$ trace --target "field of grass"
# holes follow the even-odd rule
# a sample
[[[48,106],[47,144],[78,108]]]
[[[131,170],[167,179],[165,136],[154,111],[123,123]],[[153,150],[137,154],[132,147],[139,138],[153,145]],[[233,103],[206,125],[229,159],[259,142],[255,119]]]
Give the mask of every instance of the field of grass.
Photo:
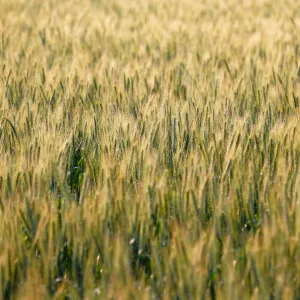
[[[0,0],[0,299],[300,299],[300,2],[295,0],[217,0],[211,1],[179,0]]]

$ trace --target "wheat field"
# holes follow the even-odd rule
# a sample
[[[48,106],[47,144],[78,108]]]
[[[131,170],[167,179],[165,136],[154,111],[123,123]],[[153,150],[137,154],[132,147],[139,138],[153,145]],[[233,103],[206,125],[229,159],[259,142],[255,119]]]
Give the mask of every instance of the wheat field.
[[[205,0],[201,1],[191,0],[0,0],[0,299],[300,299],[300,2],[295,0]]]

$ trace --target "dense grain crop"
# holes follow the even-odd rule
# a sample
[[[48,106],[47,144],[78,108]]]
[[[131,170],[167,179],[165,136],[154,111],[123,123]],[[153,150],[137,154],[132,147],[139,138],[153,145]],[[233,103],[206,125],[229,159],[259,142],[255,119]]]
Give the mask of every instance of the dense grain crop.
[[[176,0],[64,0],[0,0],[0,298],[7,299],[258,299],[300,299],[300,2],[295,0],[214,1]]]

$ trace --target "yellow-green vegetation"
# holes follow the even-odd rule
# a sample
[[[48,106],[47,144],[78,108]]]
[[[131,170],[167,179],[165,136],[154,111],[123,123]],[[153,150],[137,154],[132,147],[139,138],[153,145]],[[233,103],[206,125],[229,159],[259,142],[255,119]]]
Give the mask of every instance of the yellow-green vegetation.
[[[164,0],[0,0],[0,291],[3,299],[252,299],[300,299],[300,22],[300,2],[295,0],[228,1]]]

